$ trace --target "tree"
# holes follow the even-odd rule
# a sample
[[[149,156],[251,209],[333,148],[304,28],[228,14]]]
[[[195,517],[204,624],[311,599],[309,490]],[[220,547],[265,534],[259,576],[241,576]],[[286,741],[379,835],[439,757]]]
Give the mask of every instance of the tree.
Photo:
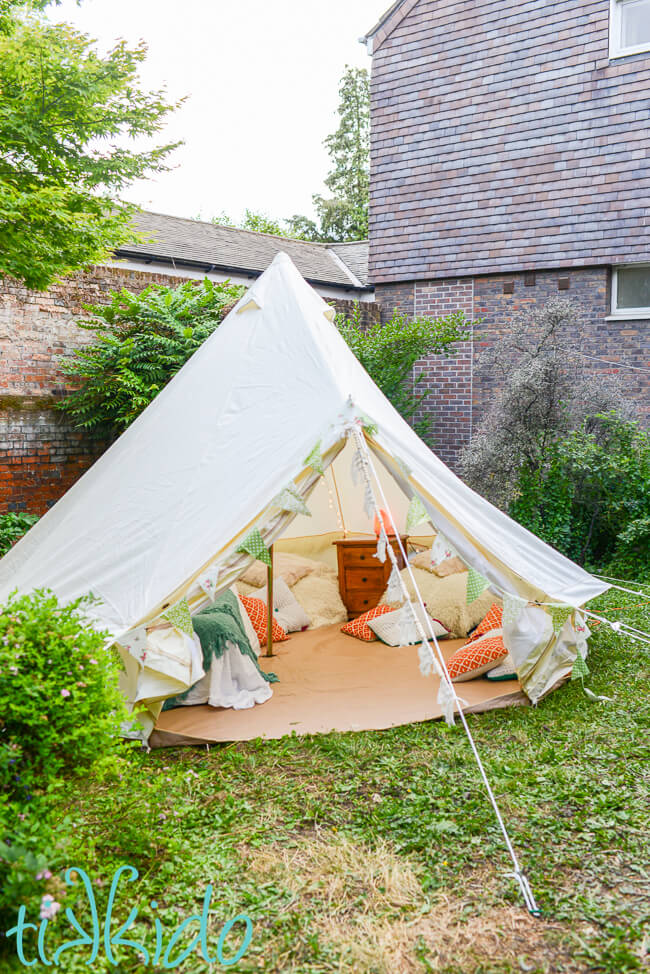
[[[233,220],[224,212],[212,217],[211,222],[217,226],[224,226],[285,237],[300,237],[300,234],[293,231],[290,221],[274,219],[264,212],[256,211],[246,208],[243,219],[239,221]]]
[[[461,311],[442,318],[414,318],[394,312],[389,320],[374,322],[364,328],[358,304],[351,318],[337,317],[337,325],[342,336],[370,376],[405,419],[411,423],[418,434],[427,440],[431,433],[431,420],[427,418],[416,420],[416,414],[429,393],[419,388],[424,378],[424,373],[413,379],[413,369],[416,362],[429,355],[449,354],[450,346],[459,341],[469,340],[471,335],[470,324]]]
[[[547,464],[549,453],[556,441],[581,427],[598,442],[603,430],[600,416],[613,411],[624,418],[633,418],[635,408],[625,400],[620,384],[612,378],[585,372],[584,361],[576,351],[576,338],[580,330],[579,309],[570,301],[554,299],[541,309],[516,319],[508,334],[482,355],[478,373],[496,378],[498,393],[460,459],[461,472],[466,482],[506,511],[517,495],[522,471],[535,478]]]
[[[175,287],[150,286],[137,296],[125,289],[110,294],[110,304],[87,306],[88,319],[78,322],[79,326],[93,335],[94,341],[60,361],[62,371],[76,382],[77,388],[66,395],[59,405],[79,428],[104,436],[116,436],[125,430],[157,395],[195,351],[213,332],[244,291],[244,287],[205,280],[201,282],[186,281]]]
[[[318,222],[301,215],[295,215],[289,222],[293,232],[299,232],[302,238],[327,242],[366,239],[368,232],[369,174],[370,156],[370,84],[368,70],[347,67],[340,84],[339,123],[337,130],[326,138],[325,143],[333,166],[324,182],[332,194],[329,199],[317,194],[312,197],[318,217]]]
[[[119,244],[135,238],[130,219],[136,207],[119,202],[116,195],[133,180],[167,168],[164,161],[176,145],[168,144],[137,152],[116,143],[158,133],[172,108],[162,91],[145,92],[138,81],[138,68],[147,53],[144,44],[131,50],[121,41],[104,57],[98,54],[89,38],[66,24],[53,24],[4,0],[0,18],[0,275],[10,276],[33,288],[44,289],[55,279],[105,259]]]

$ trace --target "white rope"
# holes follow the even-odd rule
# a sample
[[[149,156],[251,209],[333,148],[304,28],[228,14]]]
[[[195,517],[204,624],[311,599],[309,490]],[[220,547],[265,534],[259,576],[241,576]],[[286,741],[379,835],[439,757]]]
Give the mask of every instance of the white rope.
[[[517,856],[511,841],[464,713],[460,699],[457,695],[434,631],[431,618],[427,612],[400,537],[396,534],[399,549],[408,571],[414,590],[427,622],[439,659],[442,677],[449,687],[485,787],[514,867],[512,875],[518,884],[527,909],[532,915],[539,916],[540,912],[525,874],[521,870]],[[365,441],[359,429],[355,426],[352,431],[356,441],[359,452],[364,458],[375,480],[385,510],[395,525],[394,519]],[[383,528],[383,519],[379,507],[376,514]],[[387,547],[392,553],[392,544]]]

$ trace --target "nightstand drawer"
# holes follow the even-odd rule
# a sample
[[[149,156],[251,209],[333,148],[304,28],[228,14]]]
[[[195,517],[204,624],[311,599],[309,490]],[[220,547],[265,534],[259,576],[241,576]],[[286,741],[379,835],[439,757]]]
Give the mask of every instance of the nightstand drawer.
[[[381,591],[360,590],[347,592],[346,606],[350,614],[362,614],[377,606],[383,594],[384,589],[382,587]]]
[[[382,567],[382,564],[376,556],[376,542],[369,546],[361,547],[348,547],[345,551],[345,565],[346,569],[357,567],[362,568],[373,568]]]
[[[345,571],[345,586],[349,590],[361,589],[366,591],[368,588],[384,590],[385,586],[385,576],[386,574],[384,566],[378,567],[359,568],[346,566]]]

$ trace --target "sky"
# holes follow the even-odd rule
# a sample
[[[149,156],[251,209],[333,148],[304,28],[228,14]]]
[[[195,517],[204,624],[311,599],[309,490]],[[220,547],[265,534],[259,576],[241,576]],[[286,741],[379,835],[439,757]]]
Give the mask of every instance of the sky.
[[[207,220],[221,211],[238,220],[247,207],[280,219],[299,213],[313,215],[312,194],[326,191],[323,184],[330,163],[322,140],[337,127],[338,84],[347,65],[370,68],[370,59],[359,40],[390,5],[390,0],[224,0],[82,0],[63,0],[60,6],[51,8],[50,20],[65,21],[97,39],[100,50],[107,50],[118,37],[134,44],[144,39],[150,51],[140,73],[147,89],[165,87],[172,101],[187,95],[187,102],[172,115],[159,141],[185,141],[172,157],[173,170],[136,183],[122,196],[152,211]]]

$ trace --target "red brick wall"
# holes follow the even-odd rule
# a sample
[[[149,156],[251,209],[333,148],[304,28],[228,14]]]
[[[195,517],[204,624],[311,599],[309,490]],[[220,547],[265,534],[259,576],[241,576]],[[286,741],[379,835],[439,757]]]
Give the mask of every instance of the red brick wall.
[[[89,272],[54,286],[46,292],[32,292],[12,282],[0,283],[0,514],[18,509],[42,514],[65,492],[105,449],[106,445],[74,429],[64,414],[54,407],[67,385],[58,365],[57,359],[88,340],[88,335],[74,323],[83,313],[82,304],[100,304],[108,300],[109,292],[124,287],[138,293],[150,284],[177,285],[180,278],[171,275],[133,271],[121,268],[95,268]],[[369,302],[361,305],[364,321],[379,315],[379,307]],[[337,310],[350,313],[351,301],[335,301]]]
[[[486,348],[507,332],[514,317],[523,311],[544,306],[551,297],[564,297],[575,302],[579,322],[572,335],[576,348],[584,357],[584,370],[620,376],[627,397],[636,401],[643,424],[650,427],[650,321],[608,321],[610,305],[609,269],[596,267],[564,271],[546,271],[535,273],[534,284],[526,284],[527,274],[507,274],[379,286],[376,293],[384,317],[390,316],[398,298],[401,309],[410,307],[415,314],[438,316],[462,309],[469,318],[478,320],[472,342],[459,344],[456,355],[445,358],[434,356],[417,364],[415,372],[426,376],[424,383],[429,393],[417,418],[427,415],[432,418],[433,448],[443,461],[454,467],[460,451],[469,441],[498,388],[498,376],[476,370],[477,359]],[[569,290],[558,290],[559,277],[568,278]],[[506,293],[505,285],[513,285],[512,293]]]
[[[648,131],[650,53],[608,60],[609,0],[521,0],[515,4],[494,0],[406,0],[404,17],[387,37],[378,37],[372,65],[371,118],[370,278],[374,284],[455,276],[647,260],[650,252],[650,137]]]

